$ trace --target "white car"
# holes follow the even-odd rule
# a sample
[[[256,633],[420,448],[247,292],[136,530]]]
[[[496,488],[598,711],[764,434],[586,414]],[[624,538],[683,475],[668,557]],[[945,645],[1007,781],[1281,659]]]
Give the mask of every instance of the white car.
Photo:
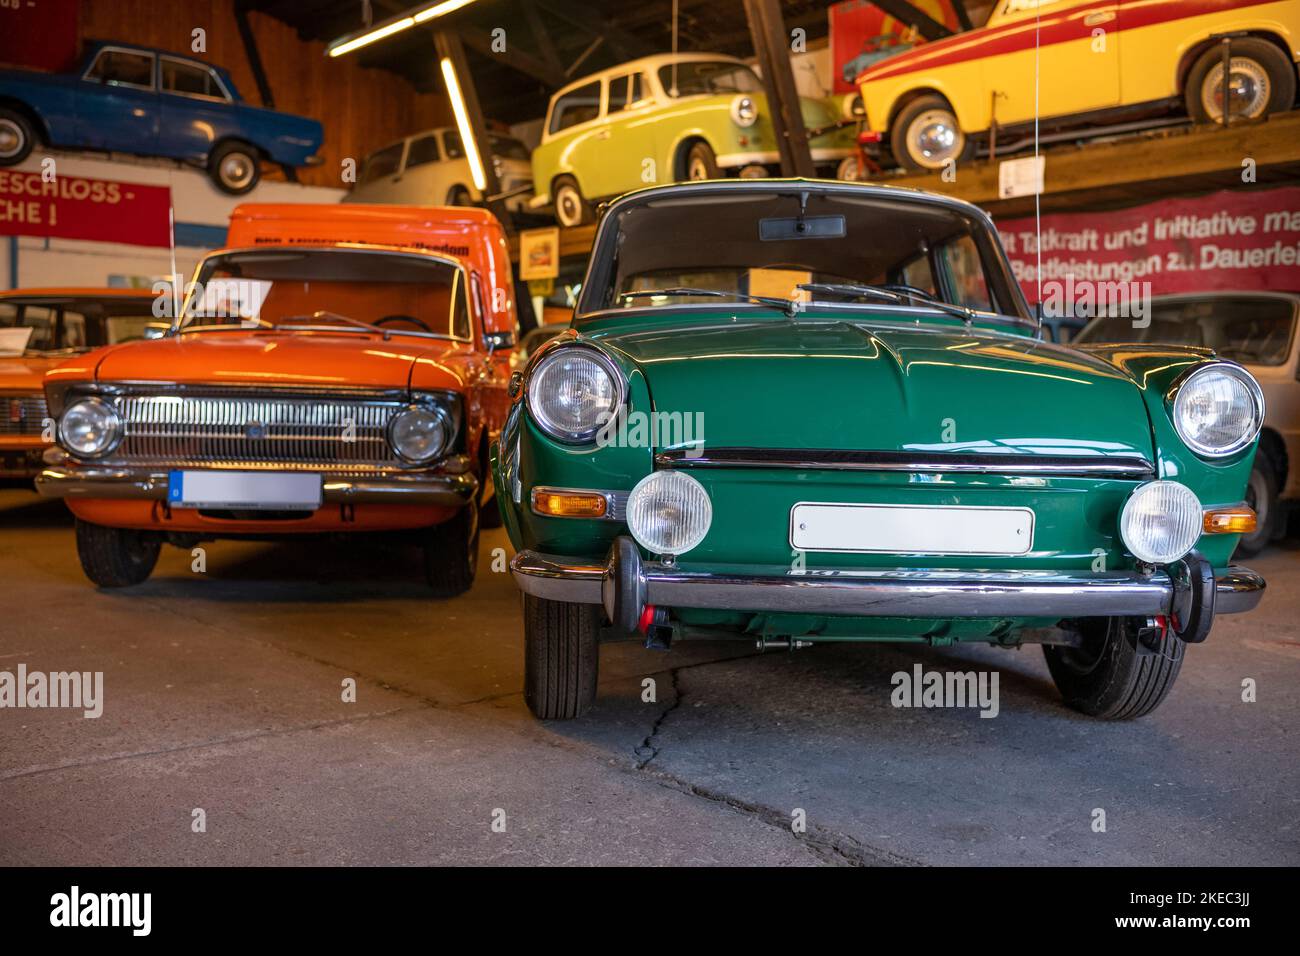
[[[468,205],[484,202],[485,196],[475,187],[459,131],[454,128],[437,128],[417,133],[384,147],[367,157],[362,165],[357,183],[344,201],[414,205]],[[516,138],[489,132],[493,163],[508,209],[515,210],[522,206],[531,191],[531,171],[529,150]]]

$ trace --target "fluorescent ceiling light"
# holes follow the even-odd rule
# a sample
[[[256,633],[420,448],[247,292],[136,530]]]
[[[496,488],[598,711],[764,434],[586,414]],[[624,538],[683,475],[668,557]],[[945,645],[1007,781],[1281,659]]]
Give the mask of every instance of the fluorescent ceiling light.
[[[451,60],[445,57],[440,60],[441,70],[451,103],[462,143],[475,187],[481,192],[486,188],[486,178],[483,164],[469,119],[468,111]]]
[[[330,57],[337,57],[351,52],[414,26],[445,15],[469,5],[475,0],[441,0],[441,2],[425,5],[414,12],[384,23],[363,33],[337,39],[327,47],[327,52]]]

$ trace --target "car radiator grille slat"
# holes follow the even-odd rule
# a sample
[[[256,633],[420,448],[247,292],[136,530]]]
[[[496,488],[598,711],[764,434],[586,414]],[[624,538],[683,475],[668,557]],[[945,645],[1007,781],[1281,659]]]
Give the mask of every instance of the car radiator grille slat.
[[[48,416],[47,405],[44,397],[40,395],[9,395],[0,397],[0,435],[41,435],[45,420]]]
[[[123,440],[113,457],[136,462],[201,462],[206,463],[277,462],[324,465],[391,465],[400,463],[386,443],[388,421],[403,405],[389,401],[217,396],[127,396],[115,399],[125,423]]]

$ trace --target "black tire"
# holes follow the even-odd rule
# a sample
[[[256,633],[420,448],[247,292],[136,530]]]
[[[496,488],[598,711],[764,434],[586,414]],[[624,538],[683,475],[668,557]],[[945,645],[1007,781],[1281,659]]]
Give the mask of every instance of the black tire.
[[[556,220],[563,227],[570,228],[590,221],[592,214],[590,206],[583,196],[576,180],[570,176],[560,176],[553,182],[552,191]]]
[[[260,157],[256,148],[248,144],[240,142],[226,142],[214,149],[209,158],[208,167],[209,176],[220,191],[233,195],[245,195],[257,186],[261,176]]]
[[[708,143],[700,141],[694,143],[686,155],[684,173],[684,181],[714,180],[721,178],[721,173],[717,164],[715,153]]]
[[[890,147],[896,161],[904,169],[920,172],[942,170],[949,159],[955,160],[958,165],[970,159],[974,152],[974,140],[961,129],[953,110],[948,102],[938,95],[920,96],[906,104],[893,121],[890,131]],[[927,115],[946,123],[955,134],[952,148],[929,155],[914,141],[919,131],[912,126],[926,123]]]
[[[473,501],[459,509],[453,518],[428,530],[424,544],[424,552],[426,579],[436,598],[450,598],[466,593],[472,587],[477,569],[479,545],[479,527],[477,502]]]
[[[1231,119],[1258,119],[1266,115],[1291,109],[1295,100],[1297,79],[1294,65],[1280,49],[1269,41],[1256,37],[1245,37],[1231,41],[1232,75],[1240,75],[1250,91],[1251,98],[1241,104],[1242,112],[1232,111]],[[1223,51],[1217,44],[1202,53],[1189,72],[1184,91],[1184,100],[1188,114],[1198,123],[1221,122],[1222,108],[1218,78],[1222,71]],[[1260,81],[1267,77],[1268,88],[1264,89]],[[1238,74],[1239,63],[1242,72]]]
[[[107,527],[75,519],[75,530],[78,554],[84,573],[97,586],[103,588],[116,588],[137,585],[147,580],[156,565],[161,547],[161,539],[147,532]]]
[[[12,166],[21,163],[31,152],[37,141],[37,133],[30,119],[21,112],[0,106],[0,166]]]
[[[451,206],[470,206],[474,205],[471,192],[465,186],[458,184],[449,189],[446,205]]]
[[[600,609],[598,605],[578,604],[548,600],[524,594],[525,675],[525,702],[535,717],[545,720],[563,720],[575,718],[586,712],[595,700],[598,674]]]
[[[1081,620],[1084,642],[1080,648],[1045,644],[1043,648],[1048,668],[1067,705],[1075,710],[1102,720],[1123,720],[1141,717],[1155,710],[1168,694],[1180,670],[1186,644],[1171,633],[1166,636],[1160,650],[1138,652],[1137,620],[1129,618],[1091,618]]]
[[[1256,531],[1240,537],[1234,556],[1251,557],[1261,552],[1273,538],[1277,527],[1279,508],[1278,498],[1279,486],[1276,468],[1267,452],[1262,447],[1257,452],[1248,481],[1245,502],[1255,510],[1257,517]]]

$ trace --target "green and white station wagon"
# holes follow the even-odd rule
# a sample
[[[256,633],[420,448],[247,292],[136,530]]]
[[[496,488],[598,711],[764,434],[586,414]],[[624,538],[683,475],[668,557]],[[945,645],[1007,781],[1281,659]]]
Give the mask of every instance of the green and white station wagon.
[[[525,597],[526,701],[539,718],[571,718],[585,711],[595,697],[599,641],[632,638],[661,649],[690,638],[742,638],[766,648],[846,641],[1043,644],[1050,672],[1068,705],[1100,719],[1132,718],[1152,711],[1171,690],[1188,645],[1206,640],[1215,616],[1255,608],[1266,586],[1258,574],[1230,563],[1235,544],[1255,521],[1243,498],[1265,409],[1259,387],[1244,368],[1203,348],[1139,345],[1070,348],[1044,341],[1013,276],[990,219],[975,207],[947,197],[888,187],[806,180],[743,180],[663,186],[630,193],[605,208],[571,328],[539,349],[511,381],[513,406],[492,457],[498,500],[515,550],[511,570]]]
[[[573,227],[591,218],[592,200],[613,196],[651,184],[714,179],[733,173],[748,177],[767,176],[779,168],[779,153],[761,80],[742,60],[718,54],[685,53],[641,58],[577,80],[557,92],[550,101],[541,143],[532,155],[535,209],[553,205],[558,223]],[[800,110],[809,133],[824,130],[810,140],[813,161],[824,174],[833,175],[856,164],[855,131],[839,124],[841,116],[833,101],[802,97]]]

